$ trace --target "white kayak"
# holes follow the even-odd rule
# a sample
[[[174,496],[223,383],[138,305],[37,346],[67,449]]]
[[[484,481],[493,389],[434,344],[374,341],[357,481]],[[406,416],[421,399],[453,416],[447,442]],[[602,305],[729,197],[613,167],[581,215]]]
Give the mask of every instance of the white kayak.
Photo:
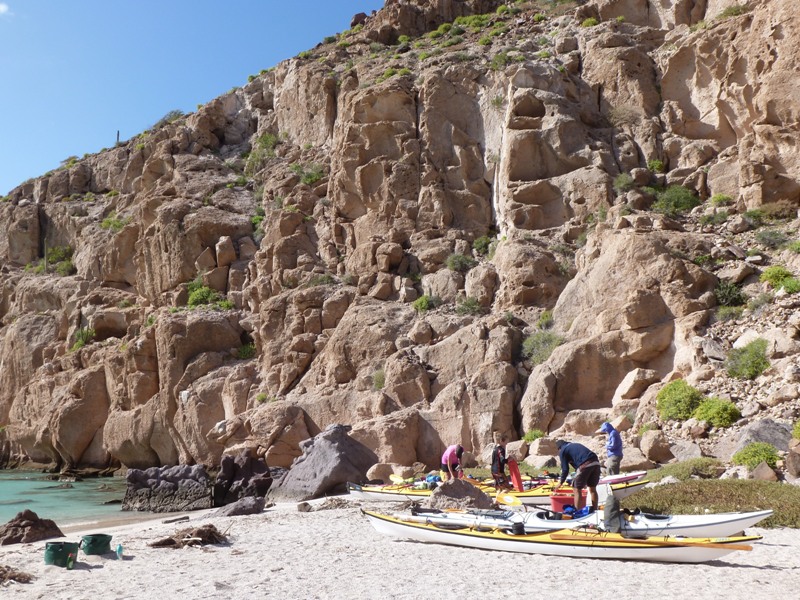
[[[696,538],[665,536],[652,536],[644,538],[626,538],[618,534],[585,530],[563,530],[527,533],[493,527],[485,529],[452,525],[448,526],[404,521],[391,515],[362,510],[377,531],[386,535],[413,540],[491,550],[573,557],[684,563],[699,563],[715,560],[737,550],[747,551],[752,549],[748,542],[759,540],[761,536],[751,536]]]
[[[508,510],[441,510],[416,507],[408,514],[394,513],[393,517],[406,521],[481,528],[486,527],[512,528],[516,524],[522,524],[526,533],[591,527],[605,529],[604,514],[602,510],[577,518],[565,518],[562,514],[547,510],[534,510],[527,512]],[[631,536],[664,536],[717,537],[734,535],[771,516],[772,510],[694,515],[659,515],[637,512],[620,515],[621,534]]]

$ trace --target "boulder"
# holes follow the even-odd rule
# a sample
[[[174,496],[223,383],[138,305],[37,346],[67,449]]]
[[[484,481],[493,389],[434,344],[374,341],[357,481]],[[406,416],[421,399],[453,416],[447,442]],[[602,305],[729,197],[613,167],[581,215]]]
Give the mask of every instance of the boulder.
[[[642,470],[648,470],[654,468],[656,465],[649,459],[645,455],[642,451],[634,447],[626,447],[624,450],[623,458],[621,462],[620,469],[621,472],[626,472]]]
[[[55,523],[55,522],[49,519],[42,519],[33,511],[27,509],[20,512],[12,519],[2,526],[0,526],[0,546],[18,543],[32,543],[47,539],[64,537],[64,535]]]
[[[664,463],[669,462],[674,457],[670,449],[669,441],[664,433],[659,430],[650,430],[643,433],[640,440],[639,447],[644,455],[650,460],[657,463]]]
[[[144,470],[130,469],[126,476],[128,486],[122,504],[122,511],[175,512],[212,508],[211,482],[204,468],[199,465],[190,466],[189,465],[165,467],[154,467]]]
[[[785,461],[787,472],[793,477],[800,477],[800,446],[796,446],[788,451]]]
[[[451,479],[441,484],[432,492],[430,497],[421,503],[428,508],[445,509],[449,508],[464,509],[470,508],[481,509],[488,509],[493,507],[494,503],[490,497],[473,484],[459,479]]]
[[[213,486],[213,502],[216,507],[227,505],[246,497],[264,497],[272,483],[272,476],[268,466],[263,457],[258,455],[256,447],[243,451],[236,456],[224,455],[220,462],[220,469]]]
[[[677,442],[670,447],[670,451],[675,458],[680,462],[688,460],[702,457],[703,455],[700,445],[692,441],[681,440]]]
[[[255,514],[260,514],[263,510],[266,504],[266,499],[262,496],[247,496],[239,499],[232,503],[222,507],[213,513],[214,517],[237,516],[241,516]]]
[[[734,454],[748,445],[755,442],[764,442],[772,445],[778,450],[784,452],[788,450],[789,443],[791,439],[791,429],[789,425],[768,418],[753,422],[743,428],[731,455]]]
[[[301,444],[303,454],[295,460],[288,472],[272,486],[267,497],[273,501],[303,501],[313,499],[329,493],[343,492],[348,481],[359,482],[365,481],[368,469],[378,461],[374,453],[348,435],[349,427],[341,425],[330,425],[323,432]]]
[[[753,479],[763,481],[778,481],[778,477],[775,471],[765,462],[762,462],[754,468],[748,475],[748,479]]]

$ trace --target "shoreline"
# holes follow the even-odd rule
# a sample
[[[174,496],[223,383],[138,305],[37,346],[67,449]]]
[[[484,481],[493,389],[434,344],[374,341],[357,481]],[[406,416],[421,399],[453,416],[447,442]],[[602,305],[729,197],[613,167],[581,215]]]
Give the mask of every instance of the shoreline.
[[[759,596],[794,597],[800,572],[796,557],[800,552],[800,530],[752,528],[747,532],[763,536],[749,552],[739,550],[717,561],[693,565],[571,558],[481,550],[396,539],[378,534],[361,513],[361,508],[389,512],[398,508],[390,503],[347,500],[344,506],[329,508],[314,501],[312,512],[299,512],[296,503],[279,503],[257,515],[215,518],[213,509],[176,514],[189,516],[189,520],[165,525],[166,515],[134,523],[118,523],[110,527],[64,533],[73,540],[82,533],[106,533],[112,535],[111,548],[123,545],[123,560],[117,560],[115,555],[89,556],[80,553],[73,570],[43,564],[44,542],[0,546],[0,563],[35,576],[31,584],[10,584],[3,588],[4,597],[56,600],[100,596],[132,600],[148,589],[200,599],[233,598],[418,598],[463,599],[480,593],[522,598],[532,593],[587,594],[596,600],[634,600],[669,597],[672,591],[694,599],[752,600],[756,584]],[[149,545],[180,530],[211,523],[229,538],[226,544],[177,549],[155,548]]]

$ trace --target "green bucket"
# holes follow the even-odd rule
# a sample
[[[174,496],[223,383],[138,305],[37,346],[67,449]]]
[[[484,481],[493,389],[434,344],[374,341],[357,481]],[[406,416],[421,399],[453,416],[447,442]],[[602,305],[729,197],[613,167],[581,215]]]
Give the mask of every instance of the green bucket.
[[[61,567],[69,567],[69,557],[72,556],[72,563],[76,560],[78,552],[79,543],[67,542],[47,542],[45,548],[44,560],[46,565],[53,565]]]
[[[81,547],[85,555],[98,555],[111,553],[110,542],[113,536],[105,534],[92,534],[82,536]]]

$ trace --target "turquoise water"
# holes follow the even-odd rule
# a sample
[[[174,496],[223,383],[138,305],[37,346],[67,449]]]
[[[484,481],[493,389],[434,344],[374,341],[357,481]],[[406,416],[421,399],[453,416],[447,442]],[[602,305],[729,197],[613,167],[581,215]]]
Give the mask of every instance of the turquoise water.
[[[41,518],[52,519],[58,526],[82,523],[92,523],[112,520],[131,513],[122,513],[120,503],[124,496],[126,488],[125,479],[120,477],[95,478],[69,483],[47,480],[42,473],[10,470],[0,472],[0,525],[6,523],[22,510],[29,509],[35,512]],[[119,501],[114,504],[105,504],[115,500]]]

